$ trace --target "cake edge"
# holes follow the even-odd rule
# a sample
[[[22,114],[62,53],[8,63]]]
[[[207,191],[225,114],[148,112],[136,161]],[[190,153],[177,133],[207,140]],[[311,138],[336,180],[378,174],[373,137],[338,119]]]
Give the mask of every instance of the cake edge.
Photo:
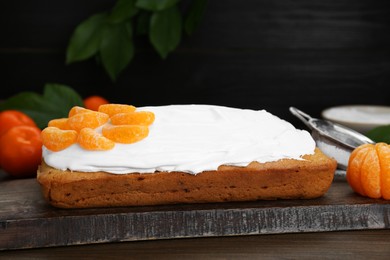
[[[44,198],[54,207],[65,208],[84,208],[130,206],[138,206],[187,203],[206,203],[285,199],[313,199],[323,196],[331,186],[337,165],[336,159],[327,157],[317,147],[313,155],[303,155],[302,160],[284,159],[273,162],[262,163],[254,162],[245,167],[230,166],[222,165],[215,171],[205,171],[195,175],[182,172],[168,172],[115,174],[103,172],[94,172],[62,171],[49,166],[43,161],[38,170],[37,179],[41,187]]]

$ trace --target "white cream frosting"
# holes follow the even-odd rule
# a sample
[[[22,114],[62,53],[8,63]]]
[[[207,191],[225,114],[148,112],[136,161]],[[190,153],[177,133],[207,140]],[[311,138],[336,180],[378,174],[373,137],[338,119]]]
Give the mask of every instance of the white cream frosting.
[[[314,153],[315,143],[310,134],[306,131],[297,129],[291,124],[263,110],[258,111],[209,105],[172,105],[168,106],[161,106],[137,108],[137,111],[145,110],[155,112],[155,121],[149,128],[149,136],[135,144],[116,144],[112,150],[106,151],[88,151],[75,144],[60,152],[53,152],[43,147],[43,156],[46,163],[56,169],[90,172],[103,171],[118,174],[122,174],[134,172],[145,173],[151,173],[157,171],[181,171],[195,174],[207,170],[215,170],[221,165],[247,166],[252,161],[264,162],[275,161],[286,158],[295,159],[301,159],[302,155]]]

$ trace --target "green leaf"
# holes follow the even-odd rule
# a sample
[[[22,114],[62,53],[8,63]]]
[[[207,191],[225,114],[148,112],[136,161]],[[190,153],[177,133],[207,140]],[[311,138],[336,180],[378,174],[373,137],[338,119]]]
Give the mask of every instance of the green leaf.
[[[138,11],[139,10],[135,5],[136,0],[118,0],[117,2],[111,11],[108,17],[108,21],[111,23],[120,23],[134,16]]]
[[[137,0],[136,2],[136,6],[143,9],[151,11],[161,11],[170,8],[175,5],[180,1],[178,0]]]
[[[390,125],[387,125],[383,126],[377,127],[373,129],[366,133],[366,136],[376,142],[384,142],[390,144]]]
[[[12,109],[21,111],[30,116],[41,129],[45,128],[51,119],[67,117],[69,109],[74,106],[83,106],[81,97],[73,90],[68,86],[56,84],[47,84],[44,89],[44,94],[40,95],[34,92],[22,92],[9,98],[0,104],[0,111]]]
[[[102,30],[106,24],[106,20],[107,14],[103,13],[99,13],[92,16],[87,19],[77,26],[71,37],[70,41],[68,45],[66,57],[66,63],[69,64],[73,62],[80,61],[87,59],[91,57],[96,54],[99,49],[102,34]]]
[[[166,10],[154,13],[151,18],[150,25],[150,30],[149,34],[150,40],[152,44],[161,57],[165,59],[169,53],[175,49],[178,45],[180,43],[182,27],[182,18],[179,9],[175,6]]]
[[[76,91],[71,88],[67,86],[55,83],[48,83],[44,86],[43,99],[52,101],[50,102],[56,105],[59,116],[61,113],[63,118],[68,116],[68,112],[74,105],[80,106],[84,106],[83,101]]]
[[[189,10],[189,12],[185,21],[185,25],[184,25],[186,33],[189,35],[191,35],[199,25],[201,19],[206,7],[208,1],[206,0],[193,0]]]
[[[143,11],[139,13],[136,18],[137,19],[136,24],[136,33],[139,35],[147,35],[149,31],[151,13],[147,11]]]
[[[57,110],[57,108],[54,104],[50,103],[46,103],[42,96],[37,94],[33,92],[22,92],[8,99],[0,105],[0,109],[1,111],[10,109],[14,110],[18,110],[30,116],[35,122],[39,128],[43,129],[46,125],[48,121],[46,118],[46,114]]]
[[[132,40],[132,29],[130,21],[126,22],[109,26],[108,25],[104,31],[103,38],[100,48],[100,53],[101,61],[105,69],[113,81],[115,81],[118,75],[129,63],[133,57],[134,53],[134,48]]]

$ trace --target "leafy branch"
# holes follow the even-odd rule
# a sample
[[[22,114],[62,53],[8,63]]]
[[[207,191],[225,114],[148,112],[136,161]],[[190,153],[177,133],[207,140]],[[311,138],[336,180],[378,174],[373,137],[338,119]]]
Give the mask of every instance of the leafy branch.
[[[71,37],[67,48],[66,59],[67,64],[86,60],[93,57],[100,61],[111,80],[115,81],[120,73],[123,71],[133,58],[135,51],[134,41],[135,35],[147,35],[151,44],[163,60],[173,51],[177,48],[181,40],[183,31],[188,35],[192,34],[198,25],[207,4],[207,0],[191,0],[189,7],[182,13],[179,7],[180,0],[118,0],[110,11],[94,14],[79,24],[75,29]]]
[[[47,83],[44,87],[43,94],[39,94],[35,92],[25,91],[27,92],[21,92],[9,98],[3,102],[0,102],[0,111],[9,110],[17,110],[25,113],[33,119],[38,127],[42,129],[46,127],[49,120],[57,118],[68,117],[68,111],[74,106],[84,106],[82,98],[75,90],[68,86],[55,83]]]

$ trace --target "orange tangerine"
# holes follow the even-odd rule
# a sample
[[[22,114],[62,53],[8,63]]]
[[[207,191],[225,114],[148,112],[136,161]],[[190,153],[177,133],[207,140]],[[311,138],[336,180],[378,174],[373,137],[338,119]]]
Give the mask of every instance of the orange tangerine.
[[[71,108],[68,114],[68,117],[71,117],[77,114],[82,113],[89,112],[93,112],[93,110],[87,109],[83,107],[77,106],[75,106]]]
[[[362,145],[355,149],[351,154],[349,160],[347,172],[347,180],[354,191],[364,196],[366,196],[366,194],[362,186],[361,181],[361,166],[367,154],[366,152],[372,147],[368,144],[365,145]]]
[[[44,146],[48,149],[55,152],[65,149],[73,144],[77,142],[77,137],[78,135],[76,131],[72,130],[62,130],[56,127],[48,127],[44,129],[43,129],[41,133],[42,141]]]
[[[149,132],[149,130],[147,126],[135,125],[105,125],[102,130],[102,134],[106,137],[115,142],[128,144],[137,142],[143,139],[148,136]]]
[[[94,96],[89,96],[83,100],[83,101],[85,108],[96,111],[98,111],[99,106],[103,104],[108,104],[109,102],[109,101],[101,96],[97,95],[92,95]]]
[[[81,147],[87,150],[108,150],[112,149],[115,145],[115,143],[114,142],[98,133],[94,130],[90,128],[83,128],[80,132],[78,136],[78,140],[77,140]]]
[[[364,190],[368,197],[373,198],[381,198],[380,179],[380,168],[378,155],[374,146],[372,149],[370,148],[361,166],[361,182]]]
[[[53,119],[48,122],[48,126],[51,127],[56,127],[63,130],[69,130],[71,129],[69,125],[68,124],[68,118],[61,118],[57,119]]]
[[[383,198],[389,200],[390,198],[390,145],[383,143],[379,143],[375,144],[367,144],[359,146],[351,153],[346,174],[348,183],[354,191],[364,196],[372,198]]]
[[[382,143],[377,143],[376,148],[378,155],[381,160],[380,161],[381,180],[380,178],[381,185],[381,192],[384,199],[390,200],[390,146],[386,144]]]
[[[120,113],[116,114],[111,117],[111,123],[114,125],[143,125],[148,126],[152,124],[154,122],[155,116],[153,112],[145,111],[138,111],[140,112],[124,113]]]
[[[7,132],[7,131],[16,126],[26,125],[33,126],[37,126],[33,119],[31,117],[24,113],[20,111],[14,110],[6,110],[1,112],[0,113],[0,136],[1,136]]]
[[[75,130],[79,133],[82,128],[96,128],[104,124],[109,120],[109,116],[107,114],[93,111],[91,112],[85,112],[79,113],[74,115],[68,119],[68,123],[71,129]]]
[[[136,109],[135,107],[131,105],[117,104],[102,104],[104,105],[100,105],[98,111],[104,113],[108,114],[111,117],[116,114],[121,113],[130,113],[135,111]]]

